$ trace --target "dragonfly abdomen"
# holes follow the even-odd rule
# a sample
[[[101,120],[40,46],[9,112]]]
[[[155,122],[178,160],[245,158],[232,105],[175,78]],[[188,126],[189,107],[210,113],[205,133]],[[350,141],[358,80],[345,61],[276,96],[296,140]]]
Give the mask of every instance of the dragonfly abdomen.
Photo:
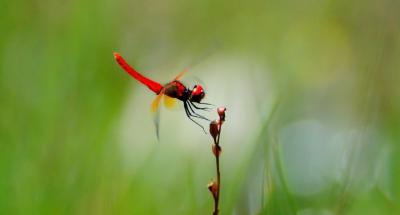
[[[162,89],[162,85],[157,82],[150,79],[142,75],[129,65],[119,54],[115,52],[114,55],[116,60],[123,69],[129,74],[137,80],[148,87],[151,90],[155,93],[158,94],[160,93]]]

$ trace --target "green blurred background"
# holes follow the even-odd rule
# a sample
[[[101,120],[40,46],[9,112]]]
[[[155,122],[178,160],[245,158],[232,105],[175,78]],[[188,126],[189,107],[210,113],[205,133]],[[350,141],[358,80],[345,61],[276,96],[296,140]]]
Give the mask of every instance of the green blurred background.
[[[157,141],[149,108],[154,95],[122,71],[112,56],[116,50],[142,73],[164,84],[187,66],[191,76],[204,82],[207,88],[206,102],[227,106],[227,118],[221,137],[223,152],[221,159],[222,182],[221,214],[324,214],[400,214],[400,2],[395,0],[223,1],[68,1],[4,0],[0,5],[0,214],[212,214],[213,202],[206,185],[215,176],[215,166],[211,150],[211,139],[186,118],[183,109],[161,111],[161,140]],[[207,117],[216,118],[216,113],[210,112]]]

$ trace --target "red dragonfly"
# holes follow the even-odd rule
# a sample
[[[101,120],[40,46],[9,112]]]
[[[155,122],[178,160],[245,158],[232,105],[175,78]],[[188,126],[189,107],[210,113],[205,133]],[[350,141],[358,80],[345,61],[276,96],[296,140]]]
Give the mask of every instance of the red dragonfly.
[[[164,97],[164,103],[166,107],[172,107],[176,100],[177,99],[183,102],[184,107],[186,114],[188,118],[199,126],[205,131],[203,126],[192,118],[197,118],[209,121],[211,121],[194,110],[209,110],[209,107],[202,107],[198,104],[205,105],[213,105],[208,103],[201,103],[201,100],[205,97],[205,93],[203,87],[198,84],[194,86],[192,90],[186,87],[180,80],[187,70],[181,72],[170,82],[164,85],[163,85],[140,74],[125,61],[120,54],[115,52],[114,55],[116,60],[121,67],[129,74],[138,81],[146,86],[157,95],[151,105],[151,111],[156,114],[155,121],[157,137],[159,136],[158,126],[159,116],[159,105],[162,97]]]

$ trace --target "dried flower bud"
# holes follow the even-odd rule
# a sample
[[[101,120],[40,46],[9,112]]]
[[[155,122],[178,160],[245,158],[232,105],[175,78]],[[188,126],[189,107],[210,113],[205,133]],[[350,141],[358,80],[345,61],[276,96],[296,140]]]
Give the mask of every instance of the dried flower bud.
[[[214,143],[216,143],[216,139],[219,133],[219,124],[217,120],[213,120],[210,124],[210,128],[209,131],[214,140]]]
[[[207,186],[210,191],[213,195],[215,197],[217,195],[218,189],[218,183],[214,181],[211,181]]]
[[[213,144],[212,147],[212,151],[214,155],[218,157],[218,155],[219,157],[222,151],[221,147],[219,145]]]
[[[225,114],[226,108],[224,107],[219,107],[218,109],[217,107],[217,112],[219,116],[219,117],[222,122],[225,121]]]

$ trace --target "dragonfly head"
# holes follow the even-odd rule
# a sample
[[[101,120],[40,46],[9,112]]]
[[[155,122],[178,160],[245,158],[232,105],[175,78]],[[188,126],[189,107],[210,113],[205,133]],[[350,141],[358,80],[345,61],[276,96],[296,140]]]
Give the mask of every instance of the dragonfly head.
[[[204,98],[205,94],[203,87],[200,85],[195,85],[193,88],[192,92],[191,90],[190,101],[200,103],[203,98]]]

